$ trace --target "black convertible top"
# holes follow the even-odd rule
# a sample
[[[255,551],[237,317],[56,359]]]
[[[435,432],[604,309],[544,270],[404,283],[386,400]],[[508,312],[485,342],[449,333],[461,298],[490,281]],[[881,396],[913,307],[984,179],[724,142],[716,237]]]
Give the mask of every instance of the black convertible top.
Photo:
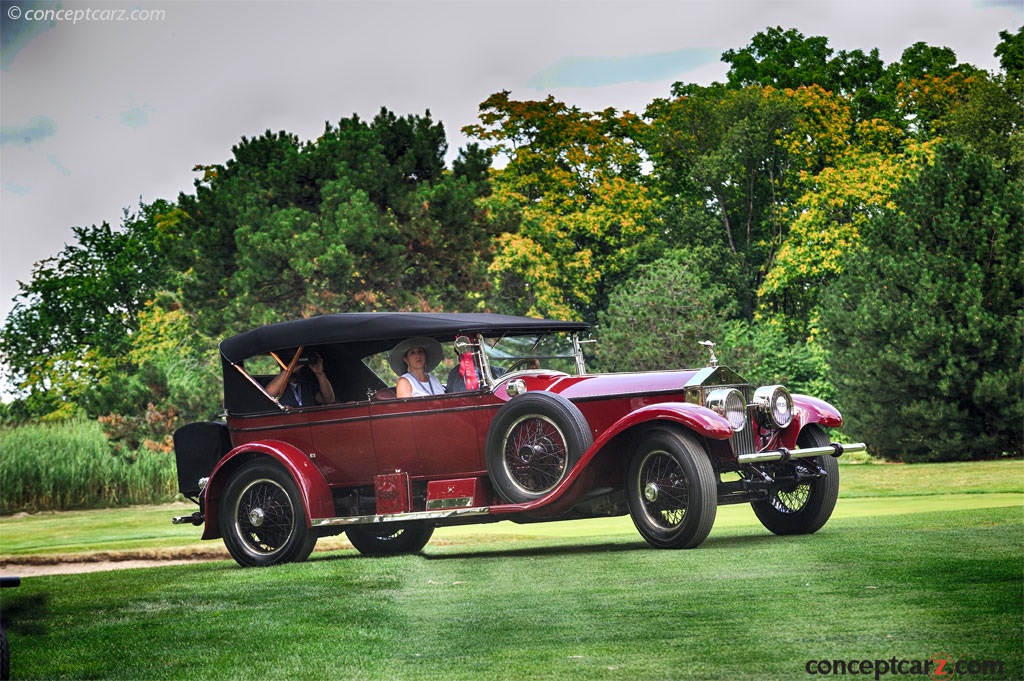
[[[486,336],[519,335],[548,332],[586,331],[590,326],[582,322],[559,321],[516,316],[477,313],[361,312],[332,314],[268,325],[226,339],[220,343],[220,353],[228,362],[238,363],[252,356],[299,346],[313,346],[340,343],[353,343],[355,349],[370,353],[389,348],[397,342],[413,336],[427,336],[443,342],[453,340],[457,335],[482,333]]]

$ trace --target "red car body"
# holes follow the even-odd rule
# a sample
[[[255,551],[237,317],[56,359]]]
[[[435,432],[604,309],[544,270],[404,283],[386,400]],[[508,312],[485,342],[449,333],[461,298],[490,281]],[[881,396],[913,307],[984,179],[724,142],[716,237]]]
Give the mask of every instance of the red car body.
[[[610,374],[587,374],[581,347],[587,324],[483,314],[351,313],[265,326],[222,342],[226,421],[185,425],[175,436],[180,491],[199,504],[199,512],[174,520],[204,525],[203,539],[221,538],[241,565],[266,565],[306,559],[318,537],[344,531],[360,552],[378,554],[421,550],[436,526],[503,520],[530,522],[630,514],[645,540],[658,548],[691,548],[707,538],[718,504],[750,502],[768,529],[780,534],[815,532],[829,519],[839,489],[835,457],[864,446],[831,444],[821,428],[842,425],[840,413],[823,401],[774,386],[755,392],[741,377],[725,367]],[[486,377],[477,389],[426,397],[394,398],[389,383],[363,361],[414,335],[454,344]],[[338,394],[336,403],[302,408],[285,407],[265,391],[269,378],[246,371],[250,357],[272,352],[282,367],[312,350],[324,358],[325,373]],[[563,355],[497,357],[512,363],[512,370],[500,375],[491,352],[506,337],[535,352],[543,340],[558,336],[568,338]],[[545,365],[572,366],[571,374]]]

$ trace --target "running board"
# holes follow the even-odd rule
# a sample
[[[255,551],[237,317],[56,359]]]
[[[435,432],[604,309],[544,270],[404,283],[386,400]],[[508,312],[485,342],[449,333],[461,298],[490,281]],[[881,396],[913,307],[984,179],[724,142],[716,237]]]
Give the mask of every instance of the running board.
[[[324,518],[313,519],[310,524],[313,528],[398,522],[439,520],[486,515],[490,514],[490,507],[476,507],[472,508],[456,508],[431,511],[412,512],[376,515]]]

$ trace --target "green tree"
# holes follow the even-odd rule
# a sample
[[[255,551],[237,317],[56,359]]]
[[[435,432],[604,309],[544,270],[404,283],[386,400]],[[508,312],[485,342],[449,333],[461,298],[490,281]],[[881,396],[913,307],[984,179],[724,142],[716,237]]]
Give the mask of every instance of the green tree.
[[[953,143],[938,146],[935,160],[897,192],[893,203],[866,226],[862,235],[863,248],[855,251],[827,295],[822,315],[834,378],[842,398],[850,431],[883,457],[907,461],[974,459],[1021,453],[1021,424],[1024,420],[1024,384],[1021,376],[1024,317],[1022,310],[1024,231],[1019,182],[1009,183],[989,159]]]
[[[736,91],[719,86],[704,88],[676,86],[674,99],[658,100],[649,105],[646,114],[651,121],[644,145],[653,166],[651,185],[667,198],[663,201],[664,219],[672,244],[694,244],[710,248],[714,254],[707,266],[715,268],[718,281],[727,281],[740,305],[740,314],[751,319],[755,308],[755,294],[769,264],[785,233],[787,209],[794,196],[798,172],[790,172],[793,158],[785,143],[797,128],[801,109],[798,101],[787,93],[754,87]]]
[[[782,313],[793,337],[806,336],[808,327],[815,327],[822,293],[827,284],[843,271],[850,253],[862,247],[860,236],[871,221],[892,204],[892,196],[909,176],[929,157],[934,144],[907,143],[901,151],[893,150],[888,142],[891,137],[903,137],[883,120],[860,124],[860,143],[851,146],[829,166],[817,174],[804,176],[805,193],[795,202],[795,217],[758,291],[761,315],[774,316]]]
[[[681,249],[667,253],[656,261],[639,267],[632,278],[619,284],[610,295],[607,309],[601,313],[597,330],[598,344],[595,353],[595,366],[604,371],[652,370],[703,366],[707,359],[707,352],[698,342],[706,340],[719,341],[724,335],[725,322],[735,311],[735,304],[726,286],[714,282],[702,265],[710,255],[700,249]]]
[[[828,39],[821,36],[806,37],[798,30],[775,27],[755,35],[746,47],[736,50],[731,49],[722,54],[722,61],[730,65],[726,84],[738,90],[752,86],[794,90],[815,85],[826,91],[849,98],[857,120],[865,120],[878,116],[888,105],[879,88],[886,70],[876,47],[866,54],[860,50],[834,52],[828,45]]]
[[[178,221],[172,256],[177,267],[187,276],[183,291],[185,307],[198,313],[203,332],[214,337],[280,319],[357,309],[472,307],[489,261],[489,253],[477,247],[490,241],[489,226],[474,202],[488,193],[485,153],[473,146],[462,152],[452,171],[445,168],[447,148],[443,126],[426,115],[399,117],[384,109],[369,123],[355,116],[327,126],[320,138],[306,143],[284,132],[244,140],[232,150],[233,158],[223,165],[201,166],[194,196],[178,197],[184,219]]]
[[[176,231],[172,238],[164,241],[170,260],[178,271],[187,274],[183,291],[185,306],[199,311],[204,330],[215,335],[224,329],[223,311],[227,310],[234,294],[225,284],[238,270],[235,230],[245,227],[246,219],[266,209],[297,207],[310,210],[317,205],[317,188],[298,179],[308,174],[300,170],[304,160],[299,156],[299,141],[293,134],[267,132],[263,136],[251,140],[243,137],[241,143],[232,148],[233,158],[223,165],[196,166],[203,176],[195,180],[195,195],[180,194],[177,201],[184,218],[175,224]]]
[[[513,312],[569,318],[591,318],[605,305],[609,289],[658,249],[654,198],[642,181],[640,169],[642,158],[637,137],[644,125],[636,115],[614,111],[584,112],[549,97],[543,101],[515,101],[507,91],[494,94],[481,104],[480,124],[465,127],[466,133],[490,145],[491,153],[508,162],[493,174],[494,194],[482,202],[497,234],[495,258],[490,268],[494,289],[489,298],[496,308]]]
[[[1008,77],[1019,79],[1024,77],[1024,25],[1014,33],[1007,31],[999,31],[1000,41],[993,54],[999,58],[1001,67]]]
[[[172,210],[172,206],[164,201],[141,205],[136,213],[125,212],[120,229],[115,229],[105,222],[98,226],[73,228],[74,242],[65,246],[59,254],[35,264],[30,282],[23,283],[0,336],[0,358],[10,374],[9,381],[19,388],[19,396],[37,405],[33,410],[68,411],[74,403],[98,413],[89,403],[94,383],[111,370],[129,350],[146,302],[174,278],[155,245],[157,224],[163,214]]]
[[[967,84],[961,96],[945,109],[945,114],[937,121],[938,132],[948,139],[955,140],[992,158],[1013,177],[1021,177],[1024,172],[1024,26],[1015,34],[999,32],[1002,39],[994,54],[999,57],[1003,73],[991,75],[978,71]]]
[[[99,419],[115,448],[131,455],[140,447],[167,452],[171,452],[173,431],[182,424],[194,421],[216,419],[222,411],[221,365],[215,349],[216,341],[198,333],[194,317],[171,294],[161,293],[139,313],[139,329],[131,336],[131,350],[119,363],[117,371],[102,376],[92,387],[91,404],[106,405],[106,413]]]
[[[828,362],[828,352],[817,337],[794,340],[779,318],[766,318],[754,322],[738,319],[729,320],[725,325],[716,350],[720,362],[735,369],[754,385],[782,384],[793,393],[807,394],[836,404],[841,398],[831,380]]]

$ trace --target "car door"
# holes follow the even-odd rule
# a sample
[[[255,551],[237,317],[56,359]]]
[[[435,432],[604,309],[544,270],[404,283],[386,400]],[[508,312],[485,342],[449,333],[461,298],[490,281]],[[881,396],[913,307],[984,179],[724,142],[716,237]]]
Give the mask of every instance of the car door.
[[[483,439],[478,427],[480,409],[487,392],[472,392],[376,401],[370,403],[370,419],[380,472],[404,471],[414,477],[435,479],[443,478],[467,477],[483,473],[485,468],[482,445]]]
[[[374,476],[379,470],[369,415],[369,401],[364,401],[315,408],[307,411],[309,426],[315,457],[314,461],[324,475],[328,483],[333,486],[344,486],[372,484]]]

